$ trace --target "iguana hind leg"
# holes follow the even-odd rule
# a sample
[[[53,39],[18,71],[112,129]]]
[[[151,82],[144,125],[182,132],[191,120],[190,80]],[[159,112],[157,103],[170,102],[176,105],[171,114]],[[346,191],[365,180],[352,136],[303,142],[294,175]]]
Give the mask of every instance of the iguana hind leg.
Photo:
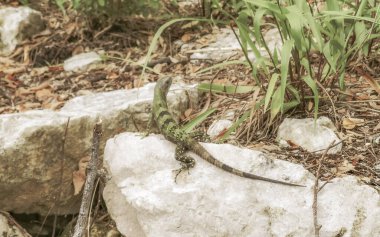
[[[193,139],[199,142],[210,142],[211,140],[209,136],[205,133],[202,131],[196,130],[198,131],[194,131],[190,133],[189,132],[189,136]]]
[[[182,171],[189,170],[189,169],[194,167],[195,165],[195,159],[187,155],[186,154],[187,149],[183,146],[182,145],[178,145],[176,148],[175,153],[175,159],[181,162],[181,168],[174,171],[176,172],[175,180],[176,182],[177,177]]]

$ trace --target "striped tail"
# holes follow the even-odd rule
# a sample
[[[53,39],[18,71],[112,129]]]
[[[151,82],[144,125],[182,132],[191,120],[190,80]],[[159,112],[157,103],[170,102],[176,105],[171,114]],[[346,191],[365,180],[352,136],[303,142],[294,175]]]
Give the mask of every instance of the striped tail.
[[[290,183],[263,177],[242,171],[234,168],[218,160],[211,155],[202,145],[195,141],[192,141],[191,147],[190,145],[192,151],[199,156],[210,163],[224,170],[225,171],[238,176],[246,178],[255,180],[259,180],[273,183],[286,185],[291,186],[305,187],[307,186],[296,184]]]

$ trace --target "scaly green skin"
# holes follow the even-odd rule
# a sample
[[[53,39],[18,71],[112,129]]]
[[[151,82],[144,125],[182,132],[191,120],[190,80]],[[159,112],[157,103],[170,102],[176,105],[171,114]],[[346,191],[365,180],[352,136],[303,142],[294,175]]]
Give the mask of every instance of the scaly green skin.
[[[190,150],[205,160],[214,165],[228,172],[238,176],[251,179],[292,186],[304,186],[271,179],[244,172],[233,168],[216,159],[189,134],[180,129],[180,128],[173,118],[168,109],[166,97],[172,82],[172,77],[163,77],[157,81],[154,92],[154,96],[152,108],[152,122],[155,122],[161,132],[165,137],[166,139],[178,145],[177,146],[175,153],[176,160],[180,161],[182,167],[179,172],[191,168],[195,166],[195,161],[192,157],[185,155],[186,150]]]

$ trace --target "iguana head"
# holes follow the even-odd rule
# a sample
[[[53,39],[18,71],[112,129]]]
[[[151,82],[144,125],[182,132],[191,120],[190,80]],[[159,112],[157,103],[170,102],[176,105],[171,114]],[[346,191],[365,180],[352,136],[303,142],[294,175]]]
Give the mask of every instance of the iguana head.
[[[166,96],[172,83],[172,78],[168,76],[167,77],[163,77],[158,80],[156,85],[155,88],[155,92],[163,93],[161,94],[164,96]]]

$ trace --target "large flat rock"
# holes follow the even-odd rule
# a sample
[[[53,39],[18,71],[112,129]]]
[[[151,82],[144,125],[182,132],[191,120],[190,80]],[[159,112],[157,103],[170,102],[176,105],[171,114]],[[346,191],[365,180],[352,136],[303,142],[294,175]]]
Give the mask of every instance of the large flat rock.
[[[114,135],[124,131],[141,131],[145,129],[149,116],[149,110],[153,94],[154,84],[150,84],[140,89],[114,91],[78,97],[68,102],[61,111],[55,112],[47,110],[33,111],[22,113],[0,115],[0,209],[20,213],[62,214],[77,213],[80,202],[80,195],[74,196],[72,172],[78,169],[78,162],[82,158],[90,155],[93,128],[97,117],[103,120],[103,135],[100,150],[101,155],[106,140]],[[174,85],[169,96],[169,104],[177,117],[189,107],[189,95],[196,95],[194,86]],[[63,146],[65,128],[69,118],[70,120],[65,141]],[[194,93],[189,93],[185,90],[189,90]]]
[[[203,144],[208,151],[222,161],[236,168],[265,177],[306,185],[308,187],[293,187],[242,178],[228,173],[196,157],[197,165],[188,172],[182,172],[174,183],[174,170],[181,166],[174,158],[175,146],[160,135],[152,135],[143,139],[138,134],[123,133],[107,141],[104,161],[111,178],[103,193],[109,212],[115,221],[119,230],[126,236],[190,236],[263,237],[270,236],[281,237],[285,236],[302,237],[314,235],[313,211],[313,188],[315,177],[301,166],[284,161],[270,158],[260,152],[224,144]],[[346,230],[346,236],[361,236],[371,237],[380,236],[380,195],[371,187],[358,183],[355,177],[347,177],[335,179],[318,193],[318,222],[322,227],[320,232],[322,237],[336,236],[341,230]]]

